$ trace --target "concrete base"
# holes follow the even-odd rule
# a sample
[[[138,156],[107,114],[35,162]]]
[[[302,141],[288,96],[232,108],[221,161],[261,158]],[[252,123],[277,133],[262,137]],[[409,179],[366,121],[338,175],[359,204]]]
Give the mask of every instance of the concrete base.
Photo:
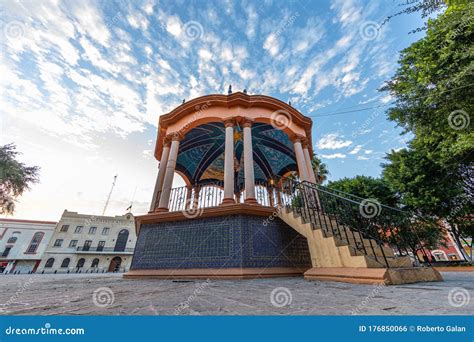
[[[433,268],[426,267],[396,268],[349,268],[345,267],[337,268],[322,268],[314,267],[304,273],[305,279],[312,280],[317,280],[334,281],[361,284],[375,284],[396,285],[420,282],[443,281],[443,279],[439,272]]]
[[[308,269],[278,267],[272,268],[244,268],[210,269],[169,269],[149,270],[143,269],[131,270],[123,275],[124,278],[155,278],[178,279],[243,279],[262,278],[277,277],[300,276]]]

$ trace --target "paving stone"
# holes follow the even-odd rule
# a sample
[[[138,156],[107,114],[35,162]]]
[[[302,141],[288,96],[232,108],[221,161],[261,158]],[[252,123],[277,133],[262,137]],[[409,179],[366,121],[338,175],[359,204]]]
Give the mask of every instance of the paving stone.
[[[474,273],[450,272],[442,272],[445,282],[411,284],[388,287],[331,282],[307,281],[302,278],[278,278],[243,280],[200,280],[181,282],[156,279],[123,279],[121,274],[67,274],[47,275],[43,274],[23,275],[0,275],[0,315],[188,315],[403,315],[468,315],[474,313]],[[450,292],[458,291],[458,296],[453,306],[448,297]],[[94,303],[94,291],[98,295]],[[272,301],[271,292],[275,293]]]

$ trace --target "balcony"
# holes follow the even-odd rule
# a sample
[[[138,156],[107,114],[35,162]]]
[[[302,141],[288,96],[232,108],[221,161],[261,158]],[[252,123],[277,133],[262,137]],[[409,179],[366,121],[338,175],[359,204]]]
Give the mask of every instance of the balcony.
[[[76,253],[83,254],[98,254],[96,253],[103,254],[133,254],[134,248],[115,249],[114,247],[96,247],[82,246],[78,246],[76,249]]]

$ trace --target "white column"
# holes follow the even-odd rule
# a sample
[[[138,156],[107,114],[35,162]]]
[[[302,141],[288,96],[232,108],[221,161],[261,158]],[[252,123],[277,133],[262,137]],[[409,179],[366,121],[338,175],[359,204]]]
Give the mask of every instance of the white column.
[[[313,183],[316,183],[316,179],[314,171],[312,167],[312,161],[310,156],[309,151],[307,144],[304,144],[303,147],[303,152],[305,159],[305,163],[307,167],[308,178],[308,182],[309,181]]]
[[[224,122],[225,126],[225,155],[224,178],[224,196],[222,204],[228,204],[235,203],[234,196],[234,127],[234,123],[231,119]]]
[[[256,204],[257,202],[255,196],[254,166],[253,159],[253,152],[252,143],[251,128],[252,122],[249,120],[245,120],[243,123],[244,157],[244,165],[245,187],[245,203],[249,203]]]
[[[293,141],[294,146],[295,154],[297,161],[298,171],[301,181],[309,181],[308,177],[307,166],[305,160],[301,142],[301,139],[297,137]]]
[[[173,181],[175,168],[178,154],[179,146],[179,137],[177,136],[173,138],[170,149],[168,162],[166,167],[166,171],[163,184],[162,191],[160,198],[158,210],[163,211],[167,211],[168,209],[170,193]]]
[[[169,155],[170,147],[169,142],[165,142],[164,145],[160,162],[156,181],[152,199],[150,207],[150,212],[155,211],[156,207],[156,203],[159,202],[160,197],[163,185],[163,181],[165,176],[165,173]]]

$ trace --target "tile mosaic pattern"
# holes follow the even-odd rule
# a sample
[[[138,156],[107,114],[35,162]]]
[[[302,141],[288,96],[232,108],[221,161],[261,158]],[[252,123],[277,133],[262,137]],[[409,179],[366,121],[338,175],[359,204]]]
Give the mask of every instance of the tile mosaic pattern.
[[[138,238],[132,263],[131,269],[201,268],[231,268],[300,267],[310,267],[310,257],[306,239],[278,218],[263,225],[264,218],[255,216],[241,215],[232,215],[227,217],[199,218],[189,220],[142,225]]]

